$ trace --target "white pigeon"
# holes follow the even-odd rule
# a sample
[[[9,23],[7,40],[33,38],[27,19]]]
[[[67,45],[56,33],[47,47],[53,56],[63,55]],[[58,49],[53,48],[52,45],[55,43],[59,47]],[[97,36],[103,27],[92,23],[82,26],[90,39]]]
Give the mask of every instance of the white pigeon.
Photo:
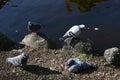
[[[69,59],[66,63],[65,69],[66,69],[71,72],[76,73],[78,73],[83,70],[89,68],[93,68],[94,66],[94,65],[87,62],[85,62],[79,59],[75,58],[73,58]]]
[[[82,29],[83,30],[85,27],[85,25],[83,24],[79,25],[75,25],[68,30],[63,36],[63,37],[59,39],[61,41],[66,39],[67,38],[72,37],[77,38],[80,34]]]
[[[10,63],[11,63],[16,66],[21,66],[21,67],[25,66],[27,62],[28,57],[23,51],[23,53],[19,55],[14,57],[10,57],[5,60]]]

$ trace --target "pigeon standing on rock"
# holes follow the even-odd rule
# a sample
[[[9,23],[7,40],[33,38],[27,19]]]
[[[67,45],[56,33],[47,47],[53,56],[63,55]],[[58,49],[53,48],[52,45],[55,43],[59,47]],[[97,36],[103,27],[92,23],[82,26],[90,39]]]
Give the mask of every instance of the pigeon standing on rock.
[[[40,30],[41,26],[40,24],[36,24],[31,22],[30,20],[28,23],[28,27],[27,25],[29,31],[32,32],[36,33],[37,32]]]
[[[88,68],[91,68],[96,67],[94,65],[83,61],[76,58],[72,58],[68,60],[66,64],[65,69],[66,69],[71,72],[74,73],[79,73],[79,72]]]
[[[67,38],[72,37],[76,38],[79,37],[79,36],[81,32],[85,27],[85,25],[83,24],[79,25],[75,25],[68,30],[63,36],[64,37],[62,37],[58,40],[62,41],[66,39]]]
[[[16,66],[24,67],[27,63],[28,56],[23,52],[23,53],[19,55],[14,57],[10,57],[5,60],[10,63],[11,63]]]

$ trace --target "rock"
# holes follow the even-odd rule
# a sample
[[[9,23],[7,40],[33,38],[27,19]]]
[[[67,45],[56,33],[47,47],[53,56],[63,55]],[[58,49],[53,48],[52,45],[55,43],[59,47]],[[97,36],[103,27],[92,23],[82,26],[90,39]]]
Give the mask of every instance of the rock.
[[[28,46],[39,49],[47,48],[48,49],[53,49],[57,48],[57,46],[53,41],[48,38],[43,34],[42,33],[38,33],[34,34],[33,33],[26,35],[24,38],[20,43],[20,44],[24,44],[24,45]]]
[[[1,33],[0,34],[0,51],[4,50],[8,50],[13,48],[14,47],[16,43],[12,40],[6,36]]]
[[[16,52],[19,50],[14,49],[11,51]]]
[[[104,51],[104,56],[106,60],[109,64],[118,65],[120,65],[120,52],[119,48],[115,47],[107,49]]]
[[[19,52],[23,52],[23,49],[18,49],[17,51]]]
[[[94,28],[95,31],[96,29],[96,31],[100,29],[98,28]]]
[[[63,49],[68,50],[70,50],[81,53],[90,53],[94,51],[94,45],[92,41],[88,39],[86,40],[85,40],[78,38],[74,38],[70,37],[72,38],[68,38],[64,41],[63,45]]]
[[[16,72],[13,68],[12,72],[15,73]]]

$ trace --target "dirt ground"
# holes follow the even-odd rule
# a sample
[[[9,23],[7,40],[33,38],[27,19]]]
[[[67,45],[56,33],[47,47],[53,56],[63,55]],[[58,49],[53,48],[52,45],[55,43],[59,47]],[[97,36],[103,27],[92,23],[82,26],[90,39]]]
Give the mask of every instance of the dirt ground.
[[[70,73],[64,69],[65,63],[69,58],[75,58],[79,56],[81,54],[77,53],[73,53],[68,51],[56,50],[48,50],[42,49],[44,50],[28,50],[26,51],[29,57],[27,65],[25,69],[18,67],[14,66],[11,64],[6,62],[6,58],[8,57],[15,56],[20,54],[20,52],[13,50],[15,51],[1,51],[0,54],[0,73],[0,80],[120,80],[120,68],[117,68],[111,65],[108,65],[103,56],[96,56],[90,57],[86,60],[89,62],[94,64],[98,66],[98,68],[97,69],[84,71],[79,74]],[[2,6],[9,0],[1,0],[0,3],[0,8],[4,7]]]
[[[13,50],[15,51],[4,51],[0,52],[1,56],[0,57],[1,60],[0,61],[0,80],[120,80],[120,68],[115,68],[114,66],[110,65],[109,66],[103,57],[104,56],[98,56],[90,57],[87,59],[85,59],[89,62],[94,64],[98,66],[99,67],[93,70],[90,70],[84,71],[79,74],[77,74],[71,73],[64,69],[65,63],[69,58],[75,58],[79,56],[79,53],[73,53],[68,51],[56,50],[48,50],[42,49],[44,50],[27,50],[27,53],[29,57],[27,65],[25,69],[18,67],[14,66],[11,64],[6,62],[6,58],[11,56],[15,56],[19,54],[20,54],[20,52]]]

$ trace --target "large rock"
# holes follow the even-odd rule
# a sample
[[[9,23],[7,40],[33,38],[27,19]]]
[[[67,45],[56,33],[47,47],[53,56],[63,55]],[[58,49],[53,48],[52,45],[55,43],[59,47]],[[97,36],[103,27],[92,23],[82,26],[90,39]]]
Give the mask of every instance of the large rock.
[[[120,52],[119,48],[115,47],[107,49],[106,49],[104,53],[104,56],[106,60],[109,64],[118,65],[120,65]]]
[[[6,36],[1,33],[0,34],[0,51],[12,49],[14,47],[15,43],[15,42]]]
[[[43,49],[41,48],[53,49],[57,48],[56,44],[51,40],[45,36],[45,35],[41,33],[38,33],[34,34],[36,33],[33,33],[26,35],[22,41],[20,43],[25,45],[28,46],[35,48],[41,49],[39,48]]]
[[[92,41],[88,39],[83,39],[85,40],[78,38],[74,38],[70,37],[72,38],[68,38],[64,41],[63,48],[63,49],[67,50],[71,50],[76,52],[85,53],[83,52],[87,53],[90,53],[94,51],[94,45]]]

